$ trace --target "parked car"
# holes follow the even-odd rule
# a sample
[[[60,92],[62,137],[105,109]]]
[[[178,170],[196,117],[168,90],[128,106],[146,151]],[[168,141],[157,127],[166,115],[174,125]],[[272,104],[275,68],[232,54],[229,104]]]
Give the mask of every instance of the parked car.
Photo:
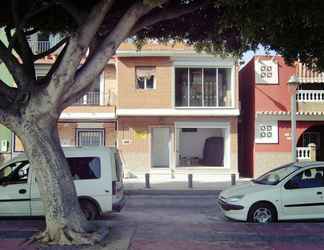
[[[270,171],[258,178],[247,183],[232,187],[221,192],[218,198],[218,202],[225,216],[232,219],[251,222],[262,223],[266,223],[275,222],[279,220],[319,219],[324,219],[324,162],[304,162],[300,163],[292,163],[275,169]]]
[[[68,147],[63,149],[69,165],[79,199],[81,208],[88,219],[94,219],[98,216],[104,213],[114,211],[120,211],[124,204],[125,200],[123,193],[122,170],[122,164],[117,150],[112,148],[100,147]],[[44,211],[37,184],[37,179],[33,174],[33,170],[25,155],[21,155],[4,164],[0,169],[0,216],[39,216],[44,215]]]

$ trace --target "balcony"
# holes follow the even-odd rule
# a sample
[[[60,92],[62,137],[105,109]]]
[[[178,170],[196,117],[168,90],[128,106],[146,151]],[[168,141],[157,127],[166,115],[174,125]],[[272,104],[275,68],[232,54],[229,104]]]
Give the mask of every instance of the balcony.
[[[50,41],[41,41],[33,40],[29,40],[29,44],[31,48],[33,53],[36,54],[42,53],[46,51],[51,48],[51,46]]]
[[[116,105],[117,100],[116,99],[116,94],[110,91],[109,91],[106,93],[100,93],[100,91],[92,91],[88,92],[82,97],[76,101],[73,105],[74,106],[112,106]]]
[[[101,93],[98,91],[91,91],[78,100],[72,105],[64,110],[61,115],[60,119],[66,121],[77,121],[82,120],[89,121],[108,120],[112,120],[116,119],[115,104],[116,106],[116,94],[109,92],[105,93]]]
[[[75,102],[74,106],[89,105],[100,105],[100,93],[99,91],[95,91],[93,92],[89,92],[81,98]]]
[[[298,102],[324,102],[324,90],[298,90],[296,94],[297,103]]]
[[[297,150],[296,154],[298,162],[299,161],[310,161],[311,159],[310,151],[310,147],[297,147],[296,152]]]
[[[296,94],[297,108],[299,113],[300,112],[319,112],[323,111],[324,107],[324,89],[320,89],[320,87],[317,89],[306,89],[298,90]]]

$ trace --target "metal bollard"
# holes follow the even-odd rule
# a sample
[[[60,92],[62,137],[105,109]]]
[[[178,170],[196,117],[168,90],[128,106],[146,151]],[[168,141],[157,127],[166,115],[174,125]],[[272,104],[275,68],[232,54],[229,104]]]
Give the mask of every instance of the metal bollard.
[[[151,174],[147,173],[145,175],[145,188],[150,188],[150,175]]]
[[[188,174],[188,188],[193,188],[193,175],[192,174]]]
[[[236,174],[231,174],[231,185],[236,185]]]

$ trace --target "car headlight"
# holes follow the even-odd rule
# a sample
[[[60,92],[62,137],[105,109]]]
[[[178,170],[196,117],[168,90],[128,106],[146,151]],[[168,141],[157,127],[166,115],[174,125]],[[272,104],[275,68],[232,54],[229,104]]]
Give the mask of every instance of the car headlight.
[[[227,198],[226,201],[229,202],[237,202],[241,200],[244,196],[245,195],[238,195],[236,196],[232,196]]]

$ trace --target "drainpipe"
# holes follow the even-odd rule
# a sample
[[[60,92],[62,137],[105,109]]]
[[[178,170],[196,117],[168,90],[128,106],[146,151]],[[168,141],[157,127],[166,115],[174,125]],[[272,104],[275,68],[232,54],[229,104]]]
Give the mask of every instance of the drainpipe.
[[[296,75],[292,75],[294,76],[291,76],[288,82],[288,86],[290,91],[291,97],[291,156],[292,162],[296,162],[296,148],[297,142],[296,123],[296,115],[297,107],[296,92],[299,80],[298,76]]]

